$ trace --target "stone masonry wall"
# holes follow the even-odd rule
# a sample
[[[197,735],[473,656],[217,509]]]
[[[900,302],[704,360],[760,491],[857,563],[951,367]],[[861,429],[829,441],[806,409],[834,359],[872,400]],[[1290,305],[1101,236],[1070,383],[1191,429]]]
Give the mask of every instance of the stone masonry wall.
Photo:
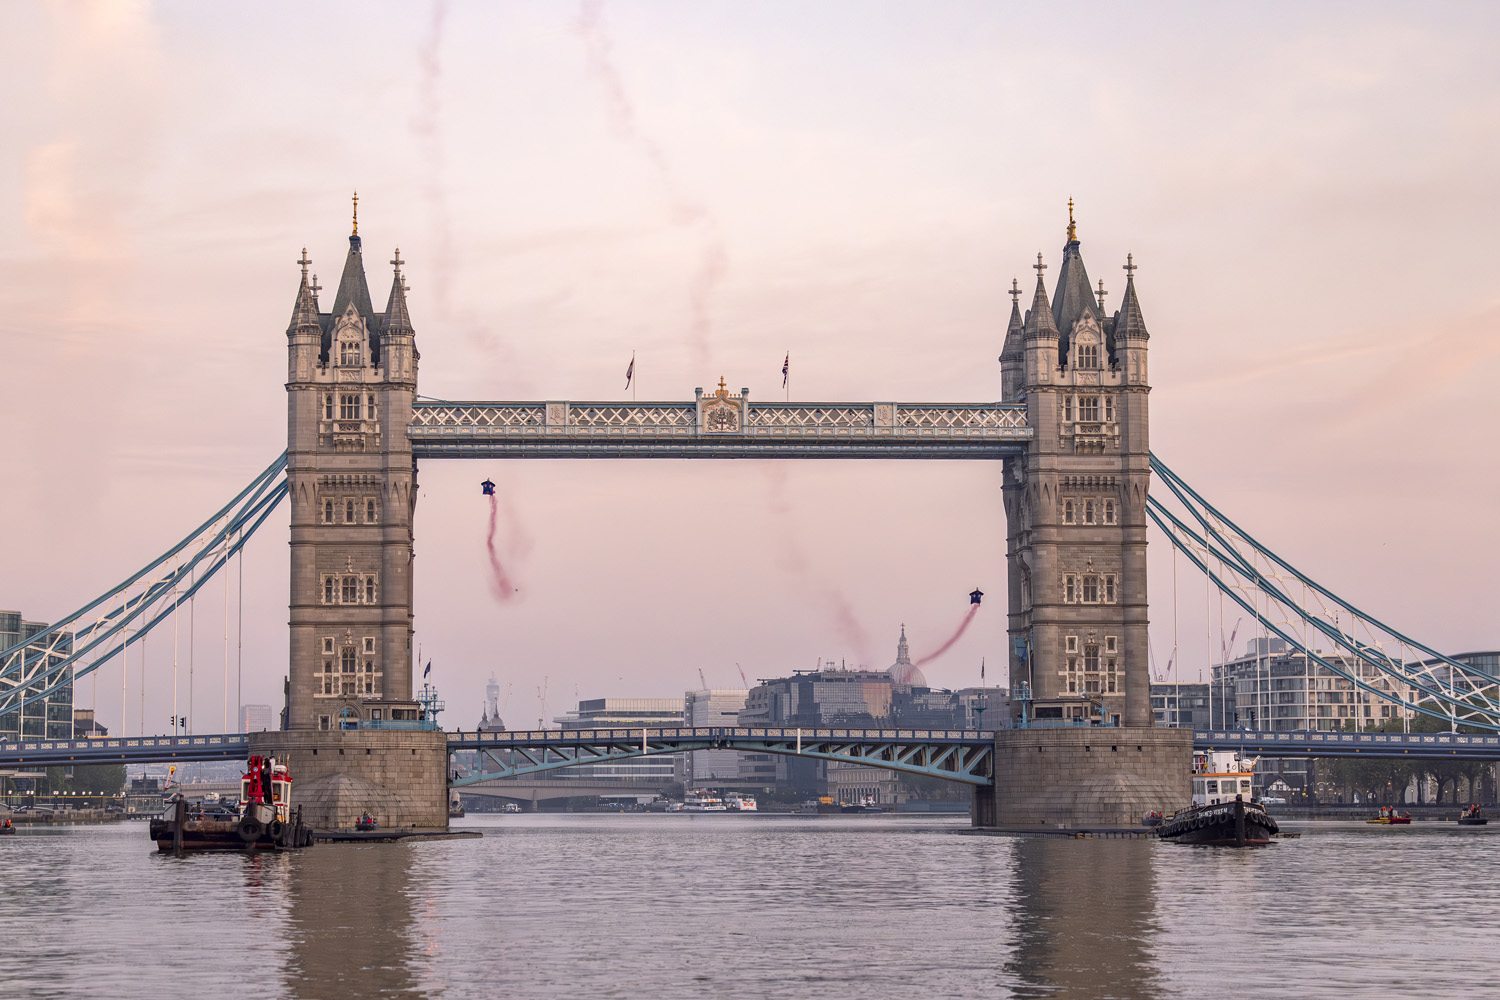
[[[287,759],[293,778],[292,805],[302,805],[305,824],[322,829],[352,829],[361,812],[369,811],[383,828],[447,828],[447,735],[432,731],[300,731],[251,733],[251,752]]]
[[[1189,804],[1191,795],[1192,731],[1187,729],[1104,727],[1010,730],[996,732],[993,805],[975,810],[974,825],[1021,831],[1140,829],[1143,816],[1152,810],[1168,814]]]

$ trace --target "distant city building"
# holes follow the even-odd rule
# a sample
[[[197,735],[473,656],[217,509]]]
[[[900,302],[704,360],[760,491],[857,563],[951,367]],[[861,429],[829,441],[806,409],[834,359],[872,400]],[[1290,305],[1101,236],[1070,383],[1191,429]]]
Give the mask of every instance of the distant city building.
[[[684,698],[600,698],[580,701],[577,708],[554,720],[563,730],[607,728],[628,729],[632,728],[679,727],[684,724]],[[678,754],[652,756],[592,765],[582,765],[566,769],[569,777],[588,778],[649,778],[682,781],[685,775],[685,766]]]
[[[24,737],[51,739],[70,739],[73,735],[73,668],[68,666],[55,676],[47,676],[48,670],[57,666],[73,651],[73,633],[63,631],[45,643],[39,641],[26,647],[23,659],[37,658],[19,674],[0,679],[0,695],[7,695],[17,687],[26,688],[19,700],[24,700],[54,684],[60,685],[36,703],[0,715],[0,740]],[[0,611],[0,651],[46,631],[48,623],[24,621],[18,612]]]
[[[683,725],[690,727],[736,727],[748,694],[746,689],[705,689],[685,692]],[[686,781],[689,787],[705,787],[739,782],[741,776],[740,772],[742,753],[734,750],[717,749],[695,751],[686,755]]]
[[[848,727],[918,729],[996,729],[1010,726],[1010,692],[1000,688],[967,688],[956,691],[929,688],[921,670],[912,662],[903,625],[898,641],[896,661],[885,671],[831,667],[765,680],[750,690],[738,724],[749,727]],[[886,802],[895,802],[897,778],[887,771],[858,765],[825,766],[821,761],[769,754],[744,754],[741,759],[741,777],[747,781],[787,784],[808,793],[836,787],[853,798],[871,794]]]
[[[108,736],[108,729],[97,722],[94,709],[74,709],[73,738],[96,738]]]
[[[483,732],[496,732],[505,730],[505,726],[501,718],[498,704],[499,696],[499,685],[494,673],[491,673],[486,688],[486,699],[480,722],[476,729]]]
[[[1210,696],[1211,727],[1281,731],[1345,729],[1351,722],[1358,728],[1401,717],[1401,709],[1391,701],[1305,656],[1277,637],[1252,639],[1241,657],[1213,667]],[[1322,660],[1360,678],[1363,685],[1404,700],[1410,690],[1367,661],[1357,661],[1340,654],[1321,654]]]
[[[240,731],[246,733],[268,731],[273,730],[273,713],[271,707],[267,705],[254,704],[241,706],[240,715]]]
[[[1210,685],[1206,683],[1152,683],[1150,690],[1155,727],[1209,729],[1213,724],[1210,714]]]

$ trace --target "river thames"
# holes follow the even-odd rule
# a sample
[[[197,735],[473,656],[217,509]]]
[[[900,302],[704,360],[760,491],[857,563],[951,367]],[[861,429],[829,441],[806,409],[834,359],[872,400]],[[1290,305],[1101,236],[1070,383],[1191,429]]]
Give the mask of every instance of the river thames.
[[[1474,997],[1500,987],[1500,907],[1491,890],[1500,881],[1499,828],[1468,829],[1434,823],[1395,829],[1336,823],[1288,824],[1305,835],[1258,850],[1182,847],[1148,841],[1090,841],[969,835],[966,821],[930,818],[544,814],[470,817],[454,826],[484,831],[484,838],[412,844],[328,845],[277,856],[158,856],[142,823],[29,829],[0,841],[0,979],[5,997],[233,998],[454,997],[1222,997]]]

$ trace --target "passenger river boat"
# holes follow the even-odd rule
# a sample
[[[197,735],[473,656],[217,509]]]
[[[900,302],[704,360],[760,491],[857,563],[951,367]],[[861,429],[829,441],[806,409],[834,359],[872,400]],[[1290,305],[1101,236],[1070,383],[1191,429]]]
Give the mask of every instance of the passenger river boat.
[[[1260,803],[1252,798],[1254,760],[1247,761],[1234,752],[1206,752],[1194,754],[1192,803],[1189,807],[1159,821],[1154,830],[1160,838],[1178,843],[1236,846],[1259,846],[1269,844],[1279,831],[1279,826]]]
[[[179,793],[170,804],[167,813],[150,821],[150,836],[162,852],[284,850],[309,846],[312,841],[311,830],[302,823],[300,806],[293,811],[291,804],[292,777],[285,765],[271,757],[251,756],[241,782],[240,803],[236,809],[189,804]]]

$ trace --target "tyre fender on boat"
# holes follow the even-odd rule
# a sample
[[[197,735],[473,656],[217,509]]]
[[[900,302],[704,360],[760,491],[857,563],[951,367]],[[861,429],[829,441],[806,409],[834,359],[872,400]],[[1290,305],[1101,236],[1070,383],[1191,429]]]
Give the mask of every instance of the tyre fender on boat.
[[[260,839],[265,830],[260,822],[254,818],[247,816],[240,821],[237,828],[238,835],[243,842],[250,843]]]

